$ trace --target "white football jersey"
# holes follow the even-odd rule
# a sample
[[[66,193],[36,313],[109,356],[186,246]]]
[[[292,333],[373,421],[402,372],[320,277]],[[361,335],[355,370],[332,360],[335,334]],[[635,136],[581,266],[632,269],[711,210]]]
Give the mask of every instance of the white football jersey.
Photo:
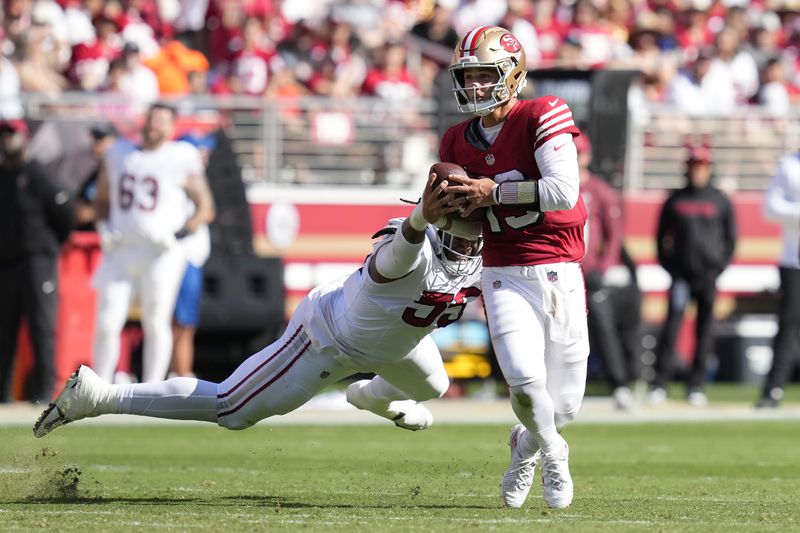
[[[202,172],[203,166],[199,151],[193,145],[181,141],[164,143],[155,150],[144,150],[125,139],[120,139],[110,148],[105,157],[109,188],[109,225],[124,237],[141,237],[156,238],[180,230],[188,218],[186,207],[187,196],[184,189],[188,176]]]
[[[444,327],[458,320],[462,315],[466,304],[480,295],[480,269],[470,275],[454,277],[448,274],[435,253],[427,237],[421,249],[421,264],[405,277],[386,283],[375,283],[368,274],[369,257],[359,270],[346,277],[314,289],[309,295],[313,311],[306,321],[312,341],[324,345],[329,342],[358,363],[367,365],[402,358],[436,327]],[[391,235],[375,244],[373,253],[395,237]]]

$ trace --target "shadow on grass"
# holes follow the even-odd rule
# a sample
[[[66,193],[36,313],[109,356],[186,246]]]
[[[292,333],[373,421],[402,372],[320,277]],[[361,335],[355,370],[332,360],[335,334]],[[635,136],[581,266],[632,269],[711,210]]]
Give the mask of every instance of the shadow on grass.
[[[113,505],[118,504],[148,506],[174,506],[191,504],[202,506],[225,507],[259,507],[263,506],[275,508],[298,509],[312,508],[327,509],[382,509],[405,508],[438,509],[498,509],[493,505],[422,503],[416,504],[412,502],[405,504],[375,502],[367,504],[359,503],[324,502],[320,503],[295,501],[286,497],[263,495],[237,495],[205,498],[197,497],[144,497],[140,498],[130,497],[105,497],[93,496],[28,498],[16,500],[0,500],[0,504],[33,505],[51,504],[90,505]]]

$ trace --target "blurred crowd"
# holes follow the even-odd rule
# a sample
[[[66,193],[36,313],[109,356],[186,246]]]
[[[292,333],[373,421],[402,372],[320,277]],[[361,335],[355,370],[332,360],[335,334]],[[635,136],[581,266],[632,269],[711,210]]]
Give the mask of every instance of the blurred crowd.
[[[146,105],[160,97],[193,94],[236,94],[271,97],[376,95],[390,100],[434,96],[436,77],[447,64],[458,37],[476,25],[502,25],[514,32],[527,52],[528,68],[635,69],[642,71],[638,97],[648,103],[673,103],[690,113],[725,113],[744,103],[761,103],[778,115],[800,96],[800,16],[792,0],[560,0],[316,0],[310,3],[281,0],[3,0],[0,34],[0,115],[5,118],[21,117],[20,92],[54,95],[71,90],[125,94],[136,104]]]

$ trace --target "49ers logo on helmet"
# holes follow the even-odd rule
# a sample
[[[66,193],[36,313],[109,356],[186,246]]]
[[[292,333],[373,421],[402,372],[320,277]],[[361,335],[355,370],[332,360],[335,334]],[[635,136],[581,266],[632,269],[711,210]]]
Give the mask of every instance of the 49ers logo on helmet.
[[[505,33],[500,39],[500,43],[505,50],[511,53],[517,53],[521,48],[521,46],[517,39],[510,33]]]

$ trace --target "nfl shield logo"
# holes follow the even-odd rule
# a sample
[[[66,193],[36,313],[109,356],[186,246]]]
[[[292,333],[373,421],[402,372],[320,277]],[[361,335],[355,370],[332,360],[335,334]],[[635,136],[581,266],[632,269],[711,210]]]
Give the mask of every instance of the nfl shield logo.
[[[501,288],[501,282],[500,280],[496,280],[494,281],[493,282],[493,289],[497,289]]]
[[[558,276],[556,272],[552,271],[548,271],[547,274],[547,280],[550,282],[555,282],[558,280]]]
[[[486,163],[490,166],[493,166],[495,162],[495,158],[493,154],[489,154],[485,156]]]

